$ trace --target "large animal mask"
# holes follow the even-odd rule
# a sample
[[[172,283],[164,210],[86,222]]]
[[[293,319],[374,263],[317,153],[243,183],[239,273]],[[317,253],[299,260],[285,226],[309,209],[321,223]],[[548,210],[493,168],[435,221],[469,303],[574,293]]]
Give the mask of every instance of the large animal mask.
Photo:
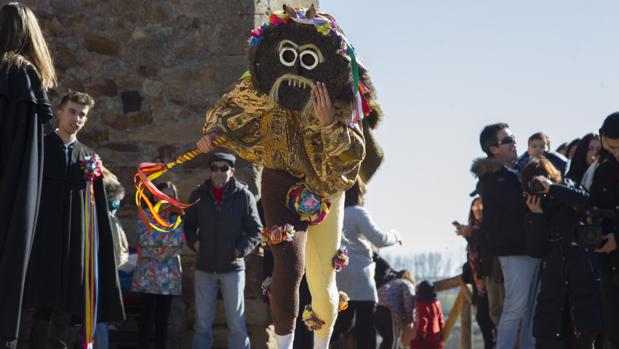
[[[271,100],[286,108],[297,111],[308,111],[311,107],[311,89],[317,81],[324,82],[333,101],[356,103],[359,108],[365,107],[362,114],[369,115],[372,109],[367,105],[366,99],[369,95],[370,83],[363,68],[355,60],[354,51],[333,18],[329,14],[317,12],[313,6],[308,9],[295,9],[284,5],[284,10],[272,14],[268,22],[253,30],[250,38],[249,59],[249,67],[253,83],[257,90],[269,96]],[[358,87],[354,85],[356,73]],[[360,89],[359,98],[354,98]]]

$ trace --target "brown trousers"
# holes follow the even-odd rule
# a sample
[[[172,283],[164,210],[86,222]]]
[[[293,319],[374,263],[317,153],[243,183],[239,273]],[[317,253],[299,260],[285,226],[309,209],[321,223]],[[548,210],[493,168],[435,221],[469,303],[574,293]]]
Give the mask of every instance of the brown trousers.
[[[301,222],[297,214],[292,212],[285,207],[286,195],[291,186],[300,181],[285,172],[264,168],[262,175],[261,200],[264,210],[266,228],[288,224],[293,225],[296,233],[291,244],[286,242],[271,246],[274,259],[270,300],[270,306],[275,328],[275,334],[280,335],[286,335],[295,331],[296,319],[299,309],[299,288],[305,267],[305,251],[307,223]]]

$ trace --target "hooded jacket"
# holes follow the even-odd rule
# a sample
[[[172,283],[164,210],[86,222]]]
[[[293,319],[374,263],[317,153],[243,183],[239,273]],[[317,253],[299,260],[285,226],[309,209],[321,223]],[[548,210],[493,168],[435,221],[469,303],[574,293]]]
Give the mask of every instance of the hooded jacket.
[[[258,244],[262,227],[254,197],[245,184],[232,178],[226,186],[220,206],[216,205],[212,189],[212,184],[209,179],[191,193],[189,202],[199,201],[187,210],[184,223],[184,229],[189,245],[192,249],[195,242],[200,241],[199,249],[196,262],[196,269],[212,273],[223,273],[241,271],[245,269],[244,257],[250,253]],[[235,254],[235,249],[241,252],[241,256],[237,258]]]
[[[524,227],[525,216],[528,211],[518,177],[495,158],[489,157],[474,160],[471,170],[479,180],[477,187],[483,202],[483,219],[481,223],[482,236],[489,242],[490,249],[498,256],[523,255],[525,242]]]

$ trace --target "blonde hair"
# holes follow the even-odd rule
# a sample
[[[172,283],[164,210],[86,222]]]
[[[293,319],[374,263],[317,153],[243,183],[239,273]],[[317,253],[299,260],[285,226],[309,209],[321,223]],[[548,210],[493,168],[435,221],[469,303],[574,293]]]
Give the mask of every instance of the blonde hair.
[[[43,88],[47,90],[57,85],[57,79],[51,56],[46,42],[36,17],[31,9],[24,5],[16,2],[11,2],[0,8],[0,67],[7,65],[15,65],[20,67],[31,64],[35,67],[39,74],[42,82]]]

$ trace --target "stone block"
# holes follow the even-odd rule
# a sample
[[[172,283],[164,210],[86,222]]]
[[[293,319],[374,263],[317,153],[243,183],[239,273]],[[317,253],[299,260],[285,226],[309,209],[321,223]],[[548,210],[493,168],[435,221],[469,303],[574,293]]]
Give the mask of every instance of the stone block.
[[[164,87],[162,82],[154,80],[147,79],[143,81],[142,86],[142,92],[145,96],[156,97],[160,97],[162,94]]]
[[[86,92],[90,94],[93,98],[104,96],[109,97],[113,97],[118,96],[118,89],[117,85],[114,80],[109,79],[105,79],[102,83],[96,85],[90,86],[86,88]]]
[[[118,56],[122,49],[122,44],[118,41],[112,38],[107,37],[91,33],[84,34],[83,45],[86,50],[96,53],[104,55],[113,56]]]

